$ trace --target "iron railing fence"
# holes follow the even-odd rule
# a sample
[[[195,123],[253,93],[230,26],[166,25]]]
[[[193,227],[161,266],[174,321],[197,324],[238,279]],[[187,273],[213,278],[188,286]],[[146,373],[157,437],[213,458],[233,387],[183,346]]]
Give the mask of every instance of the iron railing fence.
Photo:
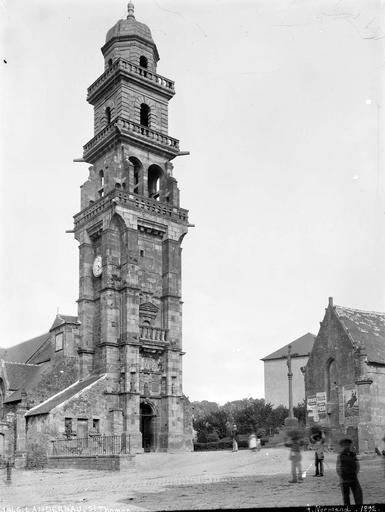
[[[63,439],[59,439],[51,441],[51,456],[84,456],[107,455],[113,455],[130,453],[130,436],[123,435],[112,435],[108,436],[104,435],[99,435],[85,438]]]

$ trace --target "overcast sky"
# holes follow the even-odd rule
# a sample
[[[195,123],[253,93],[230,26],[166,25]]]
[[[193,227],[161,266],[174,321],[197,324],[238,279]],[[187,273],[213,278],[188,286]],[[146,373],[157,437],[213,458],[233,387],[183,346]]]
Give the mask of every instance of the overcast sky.
[[[330,295],[338,305],[385,312],[384,117],[384,2],[366,0],[256,0],[242,1],[204,0],[136,0],[135,18],[149,26],[161,56],[157,72],[175,81],[177,94],[170,102],[169,131],[191,155],[174,159],[174,173],[181,189],[181,206],[190,210],[190,222],[195,224],[183,241],[184,358],[184,390],[191,400],[209,399],[220,403],[244,397],[263,397],[263,357],[309,331],[316,334]],[[71,161],[82,156],[82,146],[93,137],[93,109],[86,101],[86,89],[103,71],[102,47],[107,30],[126,15],[126,0],[0,0],[2,25],[1,102],[1,347],[11,346],[49,330],[57,311],[77,315],[78,275],[78,243],[64,231],[73,228],[72,216],[80,210],[80,186],[88,176],[88,165]]]

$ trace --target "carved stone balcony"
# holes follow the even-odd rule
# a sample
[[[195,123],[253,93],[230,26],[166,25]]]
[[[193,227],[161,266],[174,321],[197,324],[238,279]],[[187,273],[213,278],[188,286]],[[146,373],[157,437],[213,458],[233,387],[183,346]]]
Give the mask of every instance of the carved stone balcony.
[[[145,126],[135,123],[122,117],[118,117],[103,129],[94,137],[89,142],[84,145],[84,159],[92,163],[99,150],[106,144],[110,143],[117,137],[126,137],[143,143],[166,153],[171,157],[175,157],[179,152],[179,140]]]
[[[147,342],[164,343],[168,343],[167,336],[167,330],[155,327],[144,325],[140,325],[140,339]]]
[[[134,194],[124,192],[118,189],[113,190],[74,216],[75,230],[79,228],[84,224],[96,218],[107,209],[119,204],[135,210],[143,210],[151,214],[183,224],[188,224],[188,210],[180,208],[148,198]]]
[[[107,86],[108,87],[111,81],[116,79],[116,75],[120,74],[129,78],[134,81],[140,81],[140,84],[156,90],[164,94],[170,99],[175,93],[174,82],[147,69],[119,57],[88,89],[87,99],[92,105]]]

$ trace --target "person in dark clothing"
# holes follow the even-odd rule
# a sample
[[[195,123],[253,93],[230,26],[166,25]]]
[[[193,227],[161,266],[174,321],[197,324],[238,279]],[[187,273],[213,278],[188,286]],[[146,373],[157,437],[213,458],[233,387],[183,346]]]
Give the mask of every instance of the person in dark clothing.
[[[351,489],[354,497],[355,504],[363,504],[363,494],[357,475],[359,471],[360,467],[355,453],[352,449],[352,439],[344,438],[339,443],[341,447],[341,451],[337,458],[337,462],[336,471],[340,478],[340,482],[344,505],[350,505],[350,491]]]

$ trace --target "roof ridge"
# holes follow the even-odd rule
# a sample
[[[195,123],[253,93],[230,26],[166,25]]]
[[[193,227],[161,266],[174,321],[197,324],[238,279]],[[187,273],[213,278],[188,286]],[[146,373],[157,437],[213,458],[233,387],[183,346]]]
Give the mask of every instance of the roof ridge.
[[[358,312],[363,313],[368,313],[385,316],[385,312],[382,312],[370,310],[365,310],[343,306],[336,305],[333,307],[337,308],[349,310]]]
[[[28,412],[32,411],[37,408],[48,402],[50,400],[54,398],[55,397],[57,397],[63,393],[67,390],[74,386],[80,382],[80,379],[79,379],[73,383],[62,390],[56,393],[42,402],[33,407],[26,412]]]
[[[29,415],[42,406],[53,400],[61,395],[66,393],[70,389],[74,387],[80,383],[89,380],[94,380],[90,384],[81,390],[75,393],[67,399],[64,399],[63,402],[59,402],[55,407],[57,407],[65,402],[70,398],[75,397],[78,393],[82,392],[101,378],[106,377],[107,373],[102,373],[104,374],[91,375],[84,379],[79,379],[75,382],[67,387],[38,404],[33,407],[26,412],[26,415]]]
[[[4,363],[7,364],[11,364],[27,366],[41,366],[37,364],[26,363],[23,363],[15,361],[12,361],[4,360]]]

